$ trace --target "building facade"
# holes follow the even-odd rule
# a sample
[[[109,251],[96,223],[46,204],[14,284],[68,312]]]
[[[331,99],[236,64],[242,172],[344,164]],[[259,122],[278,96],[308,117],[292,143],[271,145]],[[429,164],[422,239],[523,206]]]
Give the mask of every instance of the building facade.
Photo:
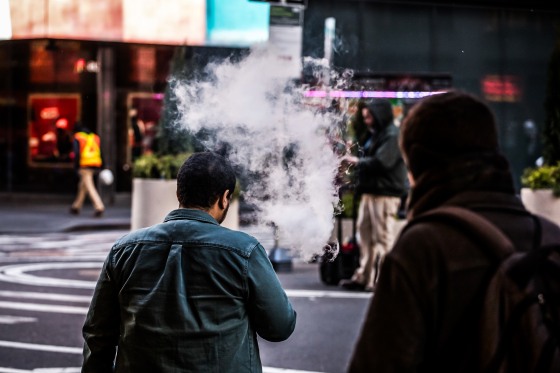
[[[432,86],[462,89],[483,96],[497,112],[502,147],[512,164],[517,184],[524,168],[533,165],[540,155],[540,130],[545,120],[544,104],[548,82],[550,56],[559,43],[560,14],[550,5],[532,2],[478,1],[448,3],[443,1],[376,1],[308,0],[304,11],[302,57],[324,58],[328,50],[332,68],[354,76],[354,89],[358,91],[388,91],[392,92],[421,90],[425,82],[432,82]],[[175,60],[184,63],[194,55],[201,56],[195,68],[203,68],[205,62],[214,57],[224,58],[240,50],[240,46],[193,46],[187,54],[184,47],[176,44],[72,38],[53,37],[32,37],[0,41],[0,173],[0,192],[74,193],[75,175],[68,146],[68,137],[77,122],[86,124],[101,135],[106,165],[115,172],[114,191],[130,191],[133,148],[150,150],[160,118],[167,81]],[[335,19],[335,27],[326,49],[325,24],[326,19]],[[132,114],[134,110],[142,125],[142,136],[136,136]],[[404,107],[412,102],[403,98]]]

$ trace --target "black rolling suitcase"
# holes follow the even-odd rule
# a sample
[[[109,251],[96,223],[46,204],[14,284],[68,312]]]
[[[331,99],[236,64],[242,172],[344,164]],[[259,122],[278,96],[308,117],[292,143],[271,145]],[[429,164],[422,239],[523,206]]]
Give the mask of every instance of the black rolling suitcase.
[[[323,253],[319,258],[319,264],[320,278],[322,282],[328,285],[338,285],[339,281],[343,279],[347,279],[351,278],[355,270],[359,264],[359,247],[356,240],[356,223],[357,199],[355,195],[354,199],[352,215],[352,234],[350,238],[343,242],[343,232],[342,215],[337,216],[337,237],[340,247],[337,255],[333,260],[333,253],[327,249]],[[330,246],[336,243],[329,243]]]

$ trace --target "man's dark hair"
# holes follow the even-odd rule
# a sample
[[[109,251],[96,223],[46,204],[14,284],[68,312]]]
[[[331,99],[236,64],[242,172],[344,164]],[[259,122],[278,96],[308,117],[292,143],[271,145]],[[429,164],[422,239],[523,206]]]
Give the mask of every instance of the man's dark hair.
[[[203,152],[192,154],[183,164],[179,170],[177,177],[177,197],[182,207],[210,208],[216,201],[227,190],[231,191],[229,195],[231,197],[234,191],[236,184],[236,177],[233,168],[225,158],[213,152]]]

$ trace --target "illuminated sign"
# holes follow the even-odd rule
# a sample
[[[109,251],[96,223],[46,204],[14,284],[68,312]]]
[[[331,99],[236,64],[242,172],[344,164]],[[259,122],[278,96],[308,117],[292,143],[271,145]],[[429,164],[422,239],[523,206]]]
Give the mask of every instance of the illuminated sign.
[[[443,93],[446,91],[351,91],[335,90],[331,91],[317,90],[309,90],[304,93],[304,97],[319,98],[393,98],[412,99],[416,99],[435,94]]]
[[[206,0],[166,0],[164,5],[158,0],[47,0],[43,1],[31,0],[0,0],[1,25],[11,25],[11,30],[0,29],[0,39],[50,38],[86,40],[100,40],[144,43],[204,45],[206,36]],[[9,14],[3,12],[7,1],[9,5]]]
[[[261,43],[267,41],[269,36],[269,18],[270,6],[266,4],[253,3],[246,0],[207,0],[207,44],[226,46],[238,46],[245,47],[257,43]]]
[[[482,91],[485,97],[488,101],[501,102],[518,102],[521,100],[522,92],[519,76],[505,75],[504,76],[498,75],[486,75],[482,81]]]

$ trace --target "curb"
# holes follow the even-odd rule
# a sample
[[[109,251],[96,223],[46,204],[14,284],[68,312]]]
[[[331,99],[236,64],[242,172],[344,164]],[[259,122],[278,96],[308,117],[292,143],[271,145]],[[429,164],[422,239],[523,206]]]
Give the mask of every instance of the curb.
[[[88,224],[78,225],[67,227],[61,230],[61,232],[69,233],[74,232],[94,231],[107,230],[130,230],[131,226],[130,223],[109,223],[107,224]]]

